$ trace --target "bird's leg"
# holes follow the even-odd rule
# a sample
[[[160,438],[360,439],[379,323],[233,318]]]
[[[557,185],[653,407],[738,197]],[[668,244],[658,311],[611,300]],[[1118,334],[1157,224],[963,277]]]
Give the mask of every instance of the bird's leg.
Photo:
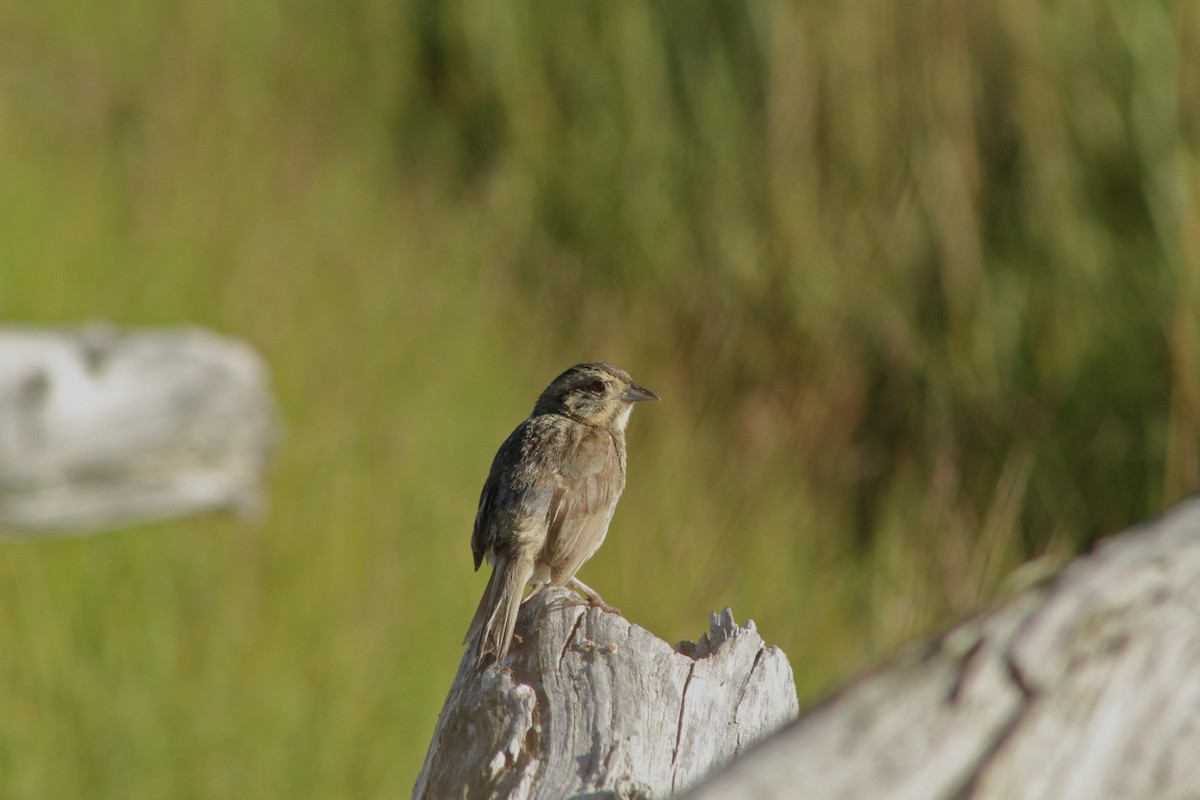
[[[529,592],[523,597],[522,604],[527,602],[550,584],[547,582],[543,582],[541,583],[531,584]]]
[[[586,597],[588,605],[592,607],[599,608],[605,612],[620,615],[619,609],[606,603],[596,591],[575,577],[572,577],[569,582],[575,590],[580,592]]]

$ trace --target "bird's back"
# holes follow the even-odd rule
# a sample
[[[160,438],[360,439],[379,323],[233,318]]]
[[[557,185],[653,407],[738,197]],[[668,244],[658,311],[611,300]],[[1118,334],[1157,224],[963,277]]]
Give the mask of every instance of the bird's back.
[[[524,421],[503,444],[497,454],[482,493],[471,543],[477,568],[485,558],[492,560],[501,555],[530,558],[550,569],[552,582],[564,585],[601,544],[625,483],[625,447],[622,433],[587,425],[558,414],[541,414]]]

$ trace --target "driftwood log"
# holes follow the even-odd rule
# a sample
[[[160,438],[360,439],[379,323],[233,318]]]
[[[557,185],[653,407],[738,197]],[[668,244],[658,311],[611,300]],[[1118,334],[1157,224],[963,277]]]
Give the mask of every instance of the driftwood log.
[[[547,589],[524,605],[517,624],[518,641],[502,665],[475,666],[473,648],[467,648],[439,720],[412,797],[433,800],[453,798],[646,798],[667,796],[694,782],[797,716],[798,706],[790,665],[780,649],[766,646],[751,623],[739,628],[729,610],[711,617],[710,631],[696,645],[688,642],[674,648],[616,614],[579,606],[578,597],[563,589]]]
[[[993,612],[965,622],[932,641],[911,648],[820,704],[686,796],[692,800],[827,798],[998,800],[1105,800],[1199,798],[1200,789],[1200,502],[1192,499],[1151,522],[1104,543],[1050,579],[1015,596]]]
[[[0,328],[0,538],[97,532],[126,524],[218,509],[254,512],[260,504],[262,478],[277,425],[265,365],[246,344],[197,329],[123,331],[93,324],[75,329]]]
[[[881,666],[843,688],[687,791],[690,800],[817,798],[1121,800],[1128,798],[1200,798],[1200,562],[1200,500],[1192,499],[1151,522],[1106,541],[1047,580],[1021,591],[990,612],[965,621],[927,642],[907,647]],[[521,617],[524,641],[504,666],[476,673],[465,657],[442,715],[414,797],[657,797],[671,795],[793,713],[786,697],[791,675],[783,656],[722,616],[691,667],[649,634],[609,614],[544,610],[536,599]],[[729,738],[753,717],[753,735]],[[751,668],[720,667],[720,657]],[[685,670],[684,691],[674,676]]]

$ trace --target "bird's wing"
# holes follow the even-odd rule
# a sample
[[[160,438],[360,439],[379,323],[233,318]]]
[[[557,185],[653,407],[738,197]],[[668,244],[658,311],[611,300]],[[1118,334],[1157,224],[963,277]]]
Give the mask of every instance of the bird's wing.
[[[518,426],[498,450],[481,494],[471,541],[476,570],[488,555],[511,554],[516,555],[518,550],[532,548],[534,554],[541,549],[547,511],[554,486],[553,470],[540,462],[553,463],[556,459],[555,442],[547,436],[544,428],[527,420]]]
[[[495,493],[492,489],[491,474],[482,489],[472,534],[471,543],[475,569],[477,572],[483,561],[488,546],[489,530],[488,520],[491,519]],[[491,472],[495,471],[494,464]]]
[[[471,541],[471,545],[476,571],[480,567],[488,551],[495,547],[496,529],[502,515],[499,506],[504,502],[506,493],[504,486],[509,483],[512,466],[520,455],[521,443],[527,423],[521,423],[501,446],[493,460],[488,477],[482,489],[476,515]]]
[[[543,561],[551,567],[551,580],[558,585],[564,585],[593,554],[603,541],[616,504],[624,485],[624,476],[611,435],[605,431],[581,438],[569,457],[562,459],[560,468],[554,471],[555,480],[547,514],[547,540]]]

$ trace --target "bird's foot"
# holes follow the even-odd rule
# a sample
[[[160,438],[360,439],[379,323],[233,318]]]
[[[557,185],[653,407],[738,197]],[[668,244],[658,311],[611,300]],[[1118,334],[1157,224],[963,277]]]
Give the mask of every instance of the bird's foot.
[[[599,593],[576,578],[572,578],[570,582],[572,587],[584,595],[585,598],[579,602],[585,602],[589,607],[598,608],[607,613],[621,615],[620,609],[605,602]]]
[[[586,602],[589,607],[598,608],[607,613],[614,614],[620,616],[621,614],[620,609],[607,603],[598,595],[590,595],[586,597]]]

